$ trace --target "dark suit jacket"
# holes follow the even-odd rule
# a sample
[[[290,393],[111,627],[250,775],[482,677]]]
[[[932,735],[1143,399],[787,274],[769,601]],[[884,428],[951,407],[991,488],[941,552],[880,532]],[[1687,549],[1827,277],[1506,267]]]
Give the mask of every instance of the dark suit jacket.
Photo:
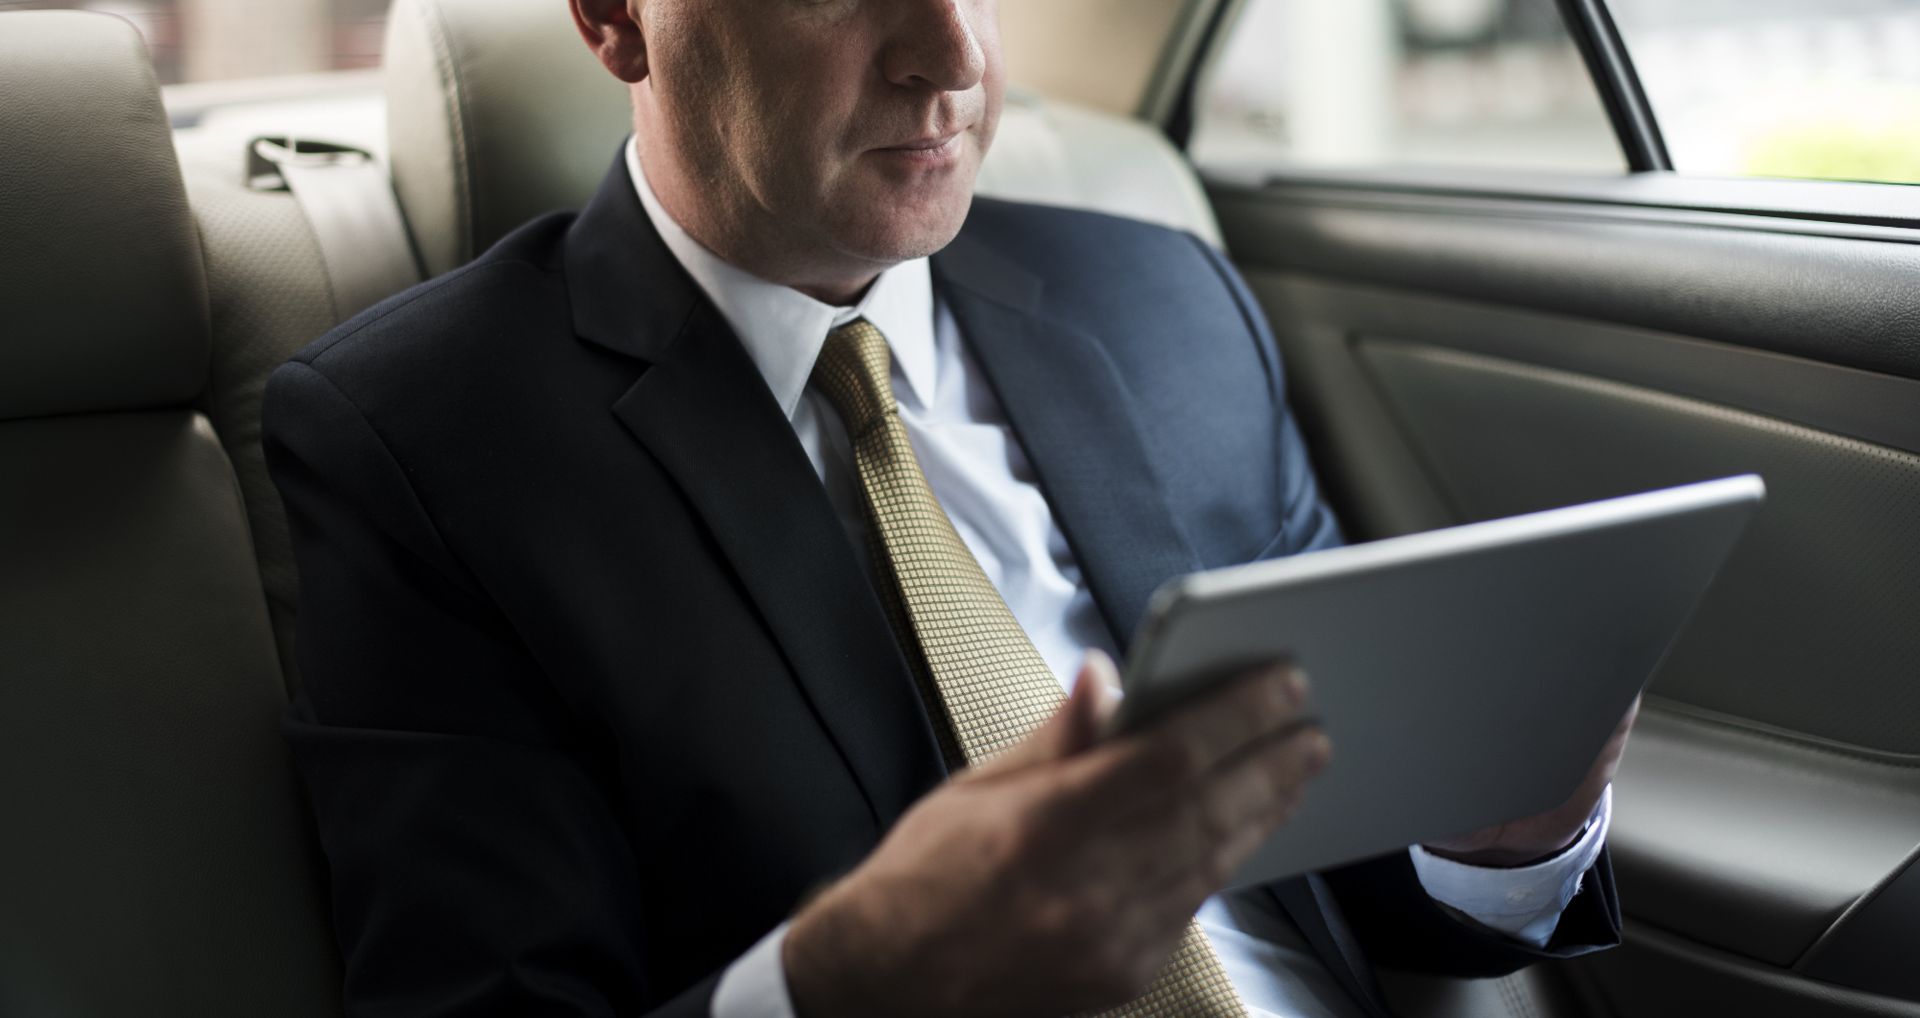
[[[788,422],[736,338],[662,245],[618,164],[584,212],[537,219],[472,264],[387,301],[316,341],[271,376],[265,413],[266,453],[289,513],[303,586],[297,654],[305,682],[286,723],[330,865],[334,914],[353,1009],[373,1015],[704,1015],[720,972],[817,886],[854,866],[944,770],[927,718],[876,596]],[[1277,347],[1244,286],[1221,255],[1189,235],[1101,215],[980,200],[956,242],[933,259],[934,277],[1011,421],[1118,645],[1124,647],[1154,587],[1177,574],[1338,542],[1286,404]],[[1619,917],[1604,859],[1543,953],[1452,920],[1421,891],[1404,853],[1275,888],[1309,941],[1353,992],[1375,1008],[1370,962],[1482,975],[1615,942]]]

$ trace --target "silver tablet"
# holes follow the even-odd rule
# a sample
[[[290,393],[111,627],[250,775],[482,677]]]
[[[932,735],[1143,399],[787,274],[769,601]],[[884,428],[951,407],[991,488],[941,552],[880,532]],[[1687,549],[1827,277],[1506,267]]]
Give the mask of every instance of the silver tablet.
[[[1765,495],[1760,477],[1742,476],[1185,576],[1160,589],[1126,666],[1121,728],[1139,727],[1250,664],[1291,658],[1311,676],[1313,710],[1334,744],[1332,763],[1314,782],[1297,814],[1234,878],[1235,887],[1330,867],[1551,809],[1572,794],[1630,702],[1648,681]]]

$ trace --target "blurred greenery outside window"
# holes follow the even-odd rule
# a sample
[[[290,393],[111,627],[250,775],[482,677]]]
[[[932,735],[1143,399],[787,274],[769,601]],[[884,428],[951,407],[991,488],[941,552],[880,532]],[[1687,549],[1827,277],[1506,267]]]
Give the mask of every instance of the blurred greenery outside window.
[[[1766,176],[1920,183],[1920,0],[1609,0],[1611,9],[1659,121],[1677,172],[1702,176]]]
[[[1440,167],[1615,173],[1625,169],[1610,123],[1552,0],[1247,0],[1201,81],[1191,151],[1198,165],[1232,171],[1329,168]],[[1607,0],[1680,174],[1708,177],[1763,176],[1920,183],[1920,0]]]
[[[317,73],[378,67],[389,0],[0,0],[0,10],[53,9],[89,10],[120,16],[134,25],[146,41],[158,78],[163,85]]]

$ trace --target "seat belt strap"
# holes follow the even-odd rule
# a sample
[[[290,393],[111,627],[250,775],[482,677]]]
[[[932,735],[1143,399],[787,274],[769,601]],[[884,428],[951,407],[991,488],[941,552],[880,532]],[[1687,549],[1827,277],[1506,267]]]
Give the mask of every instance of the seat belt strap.
[[[387,171],[368,151],[345,145],[284,137],[255,138],[248,147],[248,186],[257,190],[289,190],[309,221],[328,276],[336,318],[339,322],[421,280],[421,272]]]

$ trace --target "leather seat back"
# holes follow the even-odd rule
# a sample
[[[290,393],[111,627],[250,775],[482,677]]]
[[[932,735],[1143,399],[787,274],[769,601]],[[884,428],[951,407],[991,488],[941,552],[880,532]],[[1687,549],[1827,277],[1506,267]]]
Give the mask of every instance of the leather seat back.
[[[389,18],[385,60],[391,167],[399,197],[429,275],[444,272],[473,258],[518,225],[545,211],[579,207],[591,196],[632,126],[625,88],[595,61],[574,29],[564,4],[510,0],[396,0]],[[1014,94],[980,177],[981,194],[1089,208],[1173,225],[1219,243],[1218,225],[1191,169],[1159,133],[1139,122]]]
[[[0,303],[0,783],[0,1014],[50,1016],[338,1015],[338,975],[314,848],[277,724],[285,696],[233,468],[204,415],[193,408],[208,380],[209,320],[202,254],[142,39],[121,19],[73,12],[0,13]]]

